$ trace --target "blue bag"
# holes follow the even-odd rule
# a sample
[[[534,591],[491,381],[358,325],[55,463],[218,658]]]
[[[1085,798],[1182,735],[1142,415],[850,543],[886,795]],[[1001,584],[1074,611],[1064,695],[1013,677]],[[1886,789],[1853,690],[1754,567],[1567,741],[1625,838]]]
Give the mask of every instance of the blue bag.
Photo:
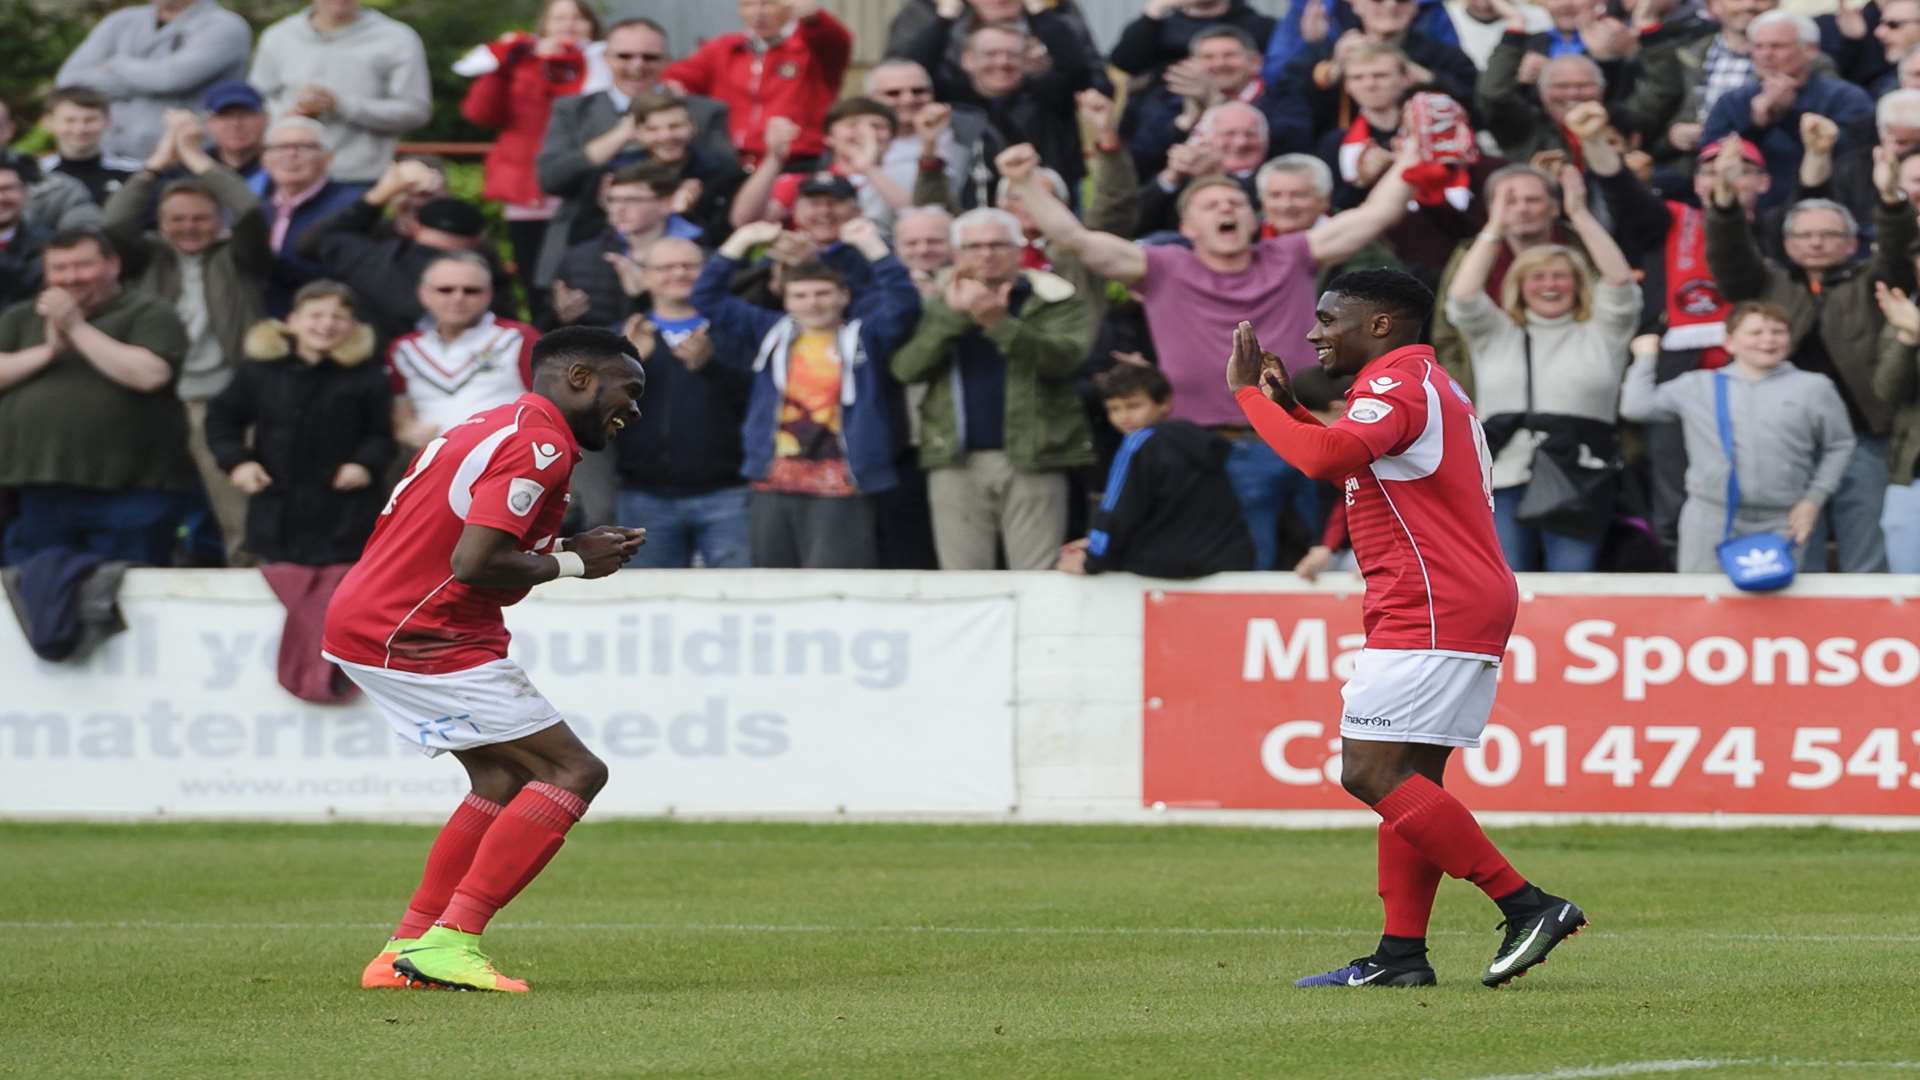
[[[1787,537],[1772,531],[1740,536],[1734,536],[1734,526],[1740,495],[1728,396],[1729,377],[1723,372],[1715,372],[1715,402],[1720,438],[1728,463],[1727,512],[1722,541],[1715,550],[1723,570],[1737,588],[1747,591],[1764,592],[1785,588],[1793,581],[1796,569],[1792,543]]]

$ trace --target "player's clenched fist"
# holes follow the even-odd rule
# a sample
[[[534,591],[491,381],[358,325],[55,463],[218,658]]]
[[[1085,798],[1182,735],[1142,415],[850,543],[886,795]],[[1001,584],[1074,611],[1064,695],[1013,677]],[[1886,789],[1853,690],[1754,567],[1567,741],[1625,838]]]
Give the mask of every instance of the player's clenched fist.
[[[567,542],[567,550],[579,555],[585,566],[584,577],[590,579],[608,576],[620,570],[645,541],[645,530],[640,528],[627,528],[616,526],[601,526],[570,538]]]

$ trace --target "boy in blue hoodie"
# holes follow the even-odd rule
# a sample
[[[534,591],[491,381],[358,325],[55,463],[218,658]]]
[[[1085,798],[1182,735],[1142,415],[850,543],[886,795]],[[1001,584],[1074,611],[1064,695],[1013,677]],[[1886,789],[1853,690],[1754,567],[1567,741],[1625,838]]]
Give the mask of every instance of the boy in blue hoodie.
[[[843,226],[840,241],[863,255],[872,269],[872,282],[855,298],[840,273],[815,261],[784,269],[781,280],[784,315],[747,303],[728,292],[728,283],[748,252],[779,237],[778,223],[752,223],[734,233],[707,264],[691,298],[694,306],[709,320],[718,362],[751,366],[753,383],[742,433],[743,473],[752,484],[748,524],[755,567],[863,569],[879,566],[874,495],[895,487],[896,444],[889,402],[899,393],[887,370],[892,351],[914,331],[921,300],[907,268],[894,257],[873,222],[857,218]]]

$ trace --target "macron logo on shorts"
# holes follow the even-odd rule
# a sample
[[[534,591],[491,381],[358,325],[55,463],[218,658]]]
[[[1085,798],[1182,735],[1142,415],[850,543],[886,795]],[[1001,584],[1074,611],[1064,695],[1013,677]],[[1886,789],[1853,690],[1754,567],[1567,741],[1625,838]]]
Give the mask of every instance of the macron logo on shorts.
[[[518,477],[511,480],[507,499],[508,509],[518,516],[528,516],[544,493],[544,487],[534,480]]]
[[[1343,714],[1341,724],[1357,727],[1368,727],[1389,728],[1393,726],[1393,720],[1387,717],[1375,716],[1357,716],[1350,714]]]

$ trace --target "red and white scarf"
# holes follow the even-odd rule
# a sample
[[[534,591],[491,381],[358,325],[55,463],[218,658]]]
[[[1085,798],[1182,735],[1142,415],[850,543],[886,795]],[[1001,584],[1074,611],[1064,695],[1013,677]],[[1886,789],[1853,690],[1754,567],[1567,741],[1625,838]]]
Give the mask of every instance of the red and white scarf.
[[[1724,347],[1726,329],[1725,320],[1732,308],[1709,269],[1706,252],[1705,214],[1702,210],[1669,200],[1666,205],[1670,220],[1665,247],[1667,329],[1660,340],[1662,348],[1669,351],[1702,350],[1701,366],[1708,369],[1722,367],[1729,359]]]

